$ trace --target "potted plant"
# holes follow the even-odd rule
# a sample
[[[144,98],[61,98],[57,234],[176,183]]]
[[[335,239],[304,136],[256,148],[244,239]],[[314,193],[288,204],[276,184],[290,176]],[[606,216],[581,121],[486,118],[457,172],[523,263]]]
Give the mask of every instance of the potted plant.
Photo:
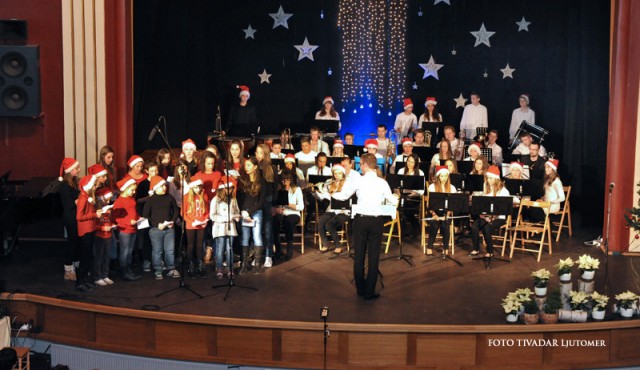
[[[532,293],[530,289],[526,288],[522,288],[517,290],[514,292],[509,292],[506,297],[502,301],[502,306],[506,315],[507,313],[506,320],[509,322],[516,322],[518,318],[518,315],[524,311],[524,303],[532,300],[530,297]]]
[[[546,296],[548,283],[551,275],[550,271],[546,269],[539,269],[539,270],[532,272],[531,275],[534,279],[535,292],[536,296],[541,297]]]
[[[571,280],[571,276],[572,268],[574,264],[574,261],[570,258],[572,257],[568,257],[565,259],[560,259],[558,264],[556,265],[558,268],[558,275],[561,282],[568,282]]]
[[[605,316],[606,306],[609,300],[608,296],[601,294],[595,291],[591,294],[592,308],[593,306],[592,315],[593,320],[603,320]]]
[[[540,319],[542,323],[548,324],[552,324],[557,323],[558,319],[558,311],[562,306],[561,296],[560,291],[556,289],[549,293],[545,302],[543,306],[543,310],[540,314]]]
[[[634,293],[630,291],[626,291],[615,296],[617,303],[617,307],[622,317],[629,318],[633,316],[634,310],[638,308],[638,300],[639,296]]]
[[[577,311],[588,311],[590,302],[590,295],[582,291],[575,291],[571,290],[570,293],[571,302],[570,303],[572,310]]]
[[[595,274],[595,270],[599,268],[599,260],[590,256],[585,254],[585,255],[580,256],[578,262],[581,273],[582,278],[586,280],[592,280]]]
[[[523,319],[524,323],[529,325],[533,324],[537,324],[539,320],[539,316],[538,314],[539,308],[535,300],[530,300],[523,303],[524,309]]]

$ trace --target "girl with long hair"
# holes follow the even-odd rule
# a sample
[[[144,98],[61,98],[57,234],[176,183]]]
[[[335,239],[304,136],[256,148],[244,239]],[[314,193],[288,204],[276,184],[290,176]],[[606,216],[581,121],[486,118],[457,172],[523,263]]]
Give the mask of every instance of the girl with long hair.
[[[107,171],[107,179],[105,184],[114,194],[116,196],[118,190],[116,184],[118,178],[117,169],[114,164],[114,151],[112,147],[105,145],[100,149],[99,156],[99,162]]]
[[[482,232],[487,246],[485,257],[490,258],[493,254],[493,247],[492,232],[505,224],[505,216],[483,215],[478,215],[471,225],[471,229],[473,249],[470,255],[474,256],[479,254],[480,250],[479,233]],[[486,172],[484,185],[483,196],[509,196],[510,194],[504,185],[500,178],[500,169],[496,166],[490,166]]]
[[[261,173],[267,185],[267,191],[264,204],[262,208],[263,220],[262,229],[264,233],[265,255],[265,260],[264,267],[267,268],[271,267],[273,263],[272,256],[273,250],[273,218],[272,214],[273,202],[274,197],[277,196],[277,184],[270,154],[270,149],[268,145],[263,143],[256,146],[255,156],[259,163]]]
[[[61,182],[59,191],[63,212],[62,217],[67,237],[67,249],[65,254],[64,271],[64,280],[76,281],[76,268],[79,262],[81,250],[76,217],[77,209],[76,205],[80,191],[78,184],[79,180],[78,177],[80,164],[75,158],[64,158],[60,168],[60,177],[57,179]]]
[[[248,268],[247,263],[249,252],[249,245],[251,240],[253,240],[255,262],[256,260],[254,273],[258,274],[261,272],[262,262],[263,243],[262,236],[262,209],[268,188],[267,184],[263,177],[259,168],[258,160],[254,157],[251,157],[244,162],[244,169],[241,174],[239,183],[240,187],[238,195],[242,218],[242,236],[241,240],[242,252],[242,267],[240,273],[246,273]]]
[[[204,185],[202,180],[197,174],[190,179],[192,180],[189,184],[189,191],[186,197],[186,204],[183,212],[187,241],[187,248],[188,274],[190,278],[195,278],[196,275],[201,278],[207,277],[204,265],[203,254],[203,245],[205,230],[208,223],[209,212],[208,211],[208,198],[204,194]]]
[[[446,216],[442,211],[430,210],[430,216],[431,220],[428,221],[429,227],[428,245],[427,250],[427,255],[433,255],[433,245],[439,228],[443,239],[443,245],[446,252],[448,249],[450,235],[449,230],[449,225],[452,220],[447,220]],[[435,174],[437,180],[429,186],[429,193],[435,192],[442,193],[453,193],[457,192],[455,186],[451,184],[449,169],[445,166],[437,166]]]
[[[302,211],[304,210],[304,202],[301,189],[293,183],[293,174],[289,172],[283,172],[281,176],[281,190],[287,191],[288,202],[285,206],[278,207],[273,222],[274,235],[278,235],[274,238],[276,246],[276,254],[280,255],[282,250],[279,239],[279,231],[282,224],[287,244],[287,253],[285,258],[288,262],[293,256],[293,237],[294,229],[300,220]]]
[[[228,277],[231,278],[233,274],[233,256],[232,247],[234,239],[238,235],[235,223],[241,219],[240,212],[237,201],[234,195],[234,185],[232,181],[225,176],[219,183],[216,195],[211,202],[209,218],[213,221],[212,234],[216,248],[216,279],[223,279],[223,260],[229,268]]]
[[[338,254],[342,253],[342,249],[338,235],[337,228],[345,223],[349,218],[349,210],[333,210],[330,205],[324,214],[319,217],[319,232],[322,244],[320,251],[325,252],[331,248],[330,242],[332,242],[334,247],[334,253]],[[333,196],[341,192],[346,180],[346,169],[341,165],[337,164],[332,166],[332,178],[326,182],[322,189],[314,191],[314,195],[317,199],[330,201]],[[326,236],[328,232],[329,237]]]

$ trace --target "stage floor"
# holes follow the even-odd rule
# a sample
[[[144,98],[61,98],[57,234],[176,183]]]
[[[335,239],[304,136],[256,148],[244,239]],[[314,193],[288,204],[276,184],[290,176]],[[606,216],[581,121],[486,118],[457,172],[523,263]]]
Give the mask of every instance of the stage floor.
[[[474,260],[467,255],[471,248],[471,238],[463,238],[456,246],[455,258],[462,263],[462,268],[452,261],[432,260],[423,254],[417,240],[405,242],[404,253],[413,256],[414,267],[401,260],[391,259],[380,263],[383,287],[378,282],[379,300],[365,301],[357,296],[352,280],[353,261],[343,253],[343,257],[329,260],[330,254],[319,253],[308,238],[305,254],[296,253],[291,261],[277,263],[259,275],[250,273],[238,276],[228,299],[223,301],[227,288],[211,289],[214,284],[225,284],[228,280],[216,281],[211,269],[208,279],[185,279],[186,284],[205,298],[200,299],[187,290],[178,289],[156,298],[157,294],[179,286],[179,279],[154,280],[152,273],[143,273],[143,278],[135,282],[124,282],[117,276],[113,278],[115,285],[97,288],[91,293],[80,293],[75,290],[74,283],[63,280],[63,262],[64,242],[21,241],[10,257],[0,258],[0,280],[6,280],[7,292],[23,292],[95,304],[139,309],[147,305],[155,305],[163,312],[252,319],[315,322],[321,321],[320,315],[322,306],[330,307],[330,322],[380,324],[435,324],[460,325],[504,324],[506,319],[499,302],[508,292],[523,287],[533,288],[530,272],[540,268],[548,268],[553,274],[550,287],[556,286],[558,282],[555,266],[559,259],[570,256],[575,259],[585,253],[600,259],[602,268],[596,272],[596,291],[603,292],[605,284],[604,255],[598,248],[583,245],[584,241],[593,239],[600,231],[576,229],[573,236],[563,235],[559,243],[554,243],[552,256],[544,253],[539,264],[533,254],[516,253],[510,263],[493,261],[491,269],[487,270],[482,260]],[[634,257],[609,256],[609,296],[614,295],[628,289],[637,291],[631,262]],[[398,254],[397,242],[390,247],[389,256]],[[257,291],[242,289],[240,285],[257,288]],[[579,272],[574,266],[574,279]]]

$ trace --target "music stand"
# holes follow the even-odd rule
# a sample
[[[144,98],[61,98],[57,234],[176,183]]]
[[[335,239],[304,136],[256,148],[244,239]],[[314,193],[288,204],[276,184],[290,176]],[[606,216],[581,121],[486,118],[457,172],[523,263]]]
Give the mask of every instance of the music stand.
[[[499,215],[507,217],[512,214],[513,206],[513,196],[472,196],[472,203],[471,214],[476,215]],[[483,260],[486,269],[490,269],[492,259],[509,263],[512,261],[498,257],[486,257],[482,256],[480,257],[474,257],[473,260]]]
[[[425,186],[425,176],[391,175],[393,174],[388,174],[386,179],[391,189],[395,189],[398,188],[400,192],[400,203],[398,209],[400,211],[406,209],[412,209],[415,207],[405,207],[404,204],[407,199],[407,195],[404,194],[404,190],[424,190]],[[409,264],[411,267],[415,267],[412,261],[412,256],[403,254],[403,244],[401,238],[399,241],[399,256],[392,256],[381,259],[381,261],[392,259],[402,260]],[[402,219],[402,212],[399,212],[400,216],[400,223]]]
[[[344,145],[344,147],[343,152],[351,158],[359,157],[363,154],[365,153],[364,148],[364,146],[360,145]]]
[[[284,155],[291,154],[295,154],[296,151],[293,149],[288,149],[282,148],[281,151]]]
[[[452,173],[449,175],[451,184],[457,189],[461,189],[460,190],[464,188],[466,183],[464,175],[459,173]]]
[[[489,163],[493,163],[492,152],[492,148],[481,148],[480,151],[481,151],[481,155],[485,157]]]
[[[480,192],[484,191],[484,175],[470,175],[472,174],[465,176],[467,177],[465,182],[464,183],[465,187],[463,189],[464,191],[473,192]]]
[[[475,162],[476,161],[466,160],[459,160],[461,161],[457,161],[457,168],[459,173],[465,175],[470,174],[470,173],[473,169]]]
[[[332,166],[335,164],[340,164],[344,158],[345,157],[337,157],[329,156],[331,157],[327,157],[327,164],[331,166]]]
[[[439,148],[438,148],[434,146],[432,147],[413,147],[412,152],[416,154],[417,154],[420,159],[421,163],[425,162],[430,163],[430,162],[432,158],[435,154],[439,153]]]
[[[431,192],[429,195],[428,210],[439,211],[444,214],[445,218],[444,222],[447,223],[453,219],[470,217],[468,215],[456,216],[464,213],[468,213],[468,208],[469,204],[468,199],[468,195],[460,193],[449,193]],[[441,260],[450,260],[462,267],[464,265],[457,260],[449,256],[447,252],[449,247],[444,245]],[[422,262],[425,263],[436,259],[440,259],[439,257],[435,257]],[[448,216],[448,212],[452,212],[454,216],[450,217]],[[450,235],[450,238],[454,238],[455,235]],[[427,218],[425,220],[431,220],[431,218]]]
[[[431,133],[431,142],[432,146],[435,146],[434,142],[435,143],[439,142],[440,134],[443,130],[443,123],[441,122],[426,122],[426,121],[422,123],[422,127],[421,127],[425,132],[426,133],[427,131]]]
[[[339,130],[340,121],[339,120],[327,119],[316,119],[313,121],[313,125],[319,128],[320,131],[326,133],[337,133]]]

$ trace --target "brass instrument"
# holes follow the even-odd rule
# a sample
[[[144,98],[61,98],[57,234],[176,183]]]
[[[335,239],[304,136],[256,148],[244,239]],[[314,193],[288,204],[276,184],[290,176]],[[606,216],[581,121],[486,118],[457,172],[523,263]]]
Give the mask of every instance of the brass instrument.
[[[395,129],[391,129],[388,133],[388,141],[385,160],[385,170],[384,168],[385,174],[389,173],[389,169],[391,165],[395,159],[396,155],[396,143],[398,138],[397,133]]]
[[[461,130],[459,134],[459,144],[454,150],[454,156],[456,160],[462,160],[464,157],[465,143],[466,135],[465,130]]]
[[[431,147],[431,143],[432,137],[431,131],[427,130],[426,129],[424,133],[425,137],[425,146],[430,147]]]
[[[282,131],[281,136],[282,144],[281,142],[282,148],[289,149],[293,149],[291,141],[291,133],[290,128],[286,128]],[[284,134],[285,138],[283,140],[282,137]]]

